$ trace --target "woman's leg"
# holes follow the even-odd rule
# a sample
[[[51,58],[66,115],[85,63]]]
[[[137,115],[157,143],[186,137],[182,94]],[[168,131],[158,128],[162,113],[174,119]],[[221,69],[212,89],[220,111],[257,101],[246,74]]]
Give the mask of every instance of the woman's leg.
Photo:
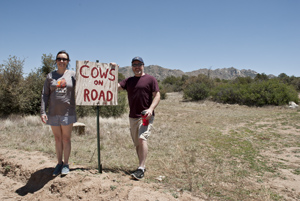
[[[68,124],[70,125],[61,125],[62,137],[62,141],[64,157],[64,164],[68,164],[69,157],[71,152],[71,135],[73,124]]]
[[[51,128],[55,138],[55,144],[56,152],[58,163],[58,164],[62,164],[63,145],[62,136],[62,131],[61,126],[51,126]]]

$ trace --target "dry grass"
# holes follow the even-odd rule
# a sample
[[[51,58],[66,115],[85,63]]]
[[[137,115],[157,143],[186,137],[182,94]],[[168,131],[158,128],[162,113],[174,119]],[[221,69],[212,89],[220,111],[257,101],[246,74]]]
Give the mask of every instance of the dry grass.
[[[272,153],[283,152],[287,148],[300,148],[299,132],[300,124],[299,110],[294,110],[283,107],[269,107],[257,108],[235,105],[218,104],[210,101],[196,102],[183,102],[180,93],[169,93],[167,99],[161,101],[156,111],[155,127],[149,141],[149,153],[147,161],[147,176],[144,182],[160,182],[155,179],[159,176],[165,176],[162,182],[175,194],[187,190],[200,197],[210,200],[280,200],[284,197],[276,190],[265,185],[270,178],[280,177],[279,168],[289,169],[296,174],[300,172],[299,164],[292,167],[287,167],[277,161],[272,160],[265,153]],[[136,153],[129,134],[128,119],[127,114],[120,118],[100,119],[101,141],[101,159],[104,171],[122,171],[127,172],[136,168],[137,162]],[[36,150],[48,153],[55,159],[54,141],[51,131],[48,126],[42,124],[39,118],[34,116],[24,117],[12,116],[8,119],[2,119],[0,127],[0,147],[27,150]],[[86,134],[81,136],[74,133],[72,137],[72,152],[70,160],[72,163],[85,165],[91,168],[97,168],[96,117],[87,117],[78,120],[86,124]],[[300,157],[300,151],[294,153]]]

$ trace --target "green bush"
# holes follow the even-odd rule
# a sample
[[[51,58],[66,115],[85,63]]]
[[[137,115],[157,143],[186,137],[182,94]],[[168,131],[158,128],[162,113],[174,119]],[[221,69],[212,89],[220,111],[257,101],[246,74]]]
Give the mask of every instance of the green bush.
[[[189,98],[195,101],[206,99],[209,95],[210,88],[204,83],[193,83],[189,85],[184,89],[184,99],[189,99]]]
[[[100,116],[103,117],[119,117],[127,111],[127,104],[128,106],[127,99],[127,93],[124,91],[119,91],[118,94],[118,105],[114,106],[100,106]]]
[[[24,92],[19,95],[21,96],[19,104],[20,104],[20,113],[23,114],[28,114],[33,115],[40,114],[41,96],[43,86],[45,78],[41,72],[37,71],[38,72],[32,72],[25,78],[23,87],[21,85],[22,92]]]
[[[161,83],[165,92],[178,92],[183,90],[183,86],[185,82],[188,78],[188,76],[184,75],[182,75],[182,77],[169,76],[164,79]]]
[[[10,114],[19,114],[20,112],[20,106],[21,94],[23,93],[22,88],[24,83],[23,74],[23,67],[25,60],[20,59],[15,56],[10,56],[7,61],[4,61],[4,64],[1,64],[0,69],[0,115],[2,116],[6,116]]]
[[[214,89],[211,93],[214,101],[225,103],[234,104],[240,104],[252,106],[275,105],[281,105],[288,104],[289,100],[298,103],[298,94],[296,90],[292,86],[285,84],[281,82],[277,79],[272,79],[268,80],[255,82],[248,84],[238,84],[230,83],[219,86]]]
[[[159,83],[160,97],[161,101],[162,100],[166,99],[167,95],[167,93],[166,95],[167,91],[165,87],[165,86],[160,83]]]
[[[239,102],[240,102],[241,97],[240,96],[239,88],[237,84],[232,84],[226,83],[221,85],[220,85],[217,87],[211,92],[213,100],[222,103],[226,103],[233,104]]]
[[[95,106],[87,106],[77,105],[76,108],[76,113],[78,118],[82,118],[88,116],[95,116],[97,115],[96,111],[97,113],[97,107]]]
[[[206,99],[209,95],[210,91],[214,86],[214,80],[208,77],[207,75],[200,74],[197,76],[192,76],[185,80],[185,81],[183,85],[183,90],[184,94],[183,97],[185,99],[190,99],[196,101]]]

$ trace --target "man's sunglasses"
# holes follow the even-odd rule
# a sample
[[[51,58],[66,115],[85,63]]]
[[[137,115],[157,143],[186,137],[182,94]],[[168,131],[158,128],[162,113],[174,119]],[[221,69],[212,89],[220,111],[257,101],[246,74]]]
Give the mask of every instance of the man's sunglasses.
[[[144,64],[142,63],[138,63],[140,64],[132,64],[132,67],[140,67]]]
[[[56,61],[61,61],[61,60],[65,61],[69,61],[69,59],[65,58],[56,58]]]

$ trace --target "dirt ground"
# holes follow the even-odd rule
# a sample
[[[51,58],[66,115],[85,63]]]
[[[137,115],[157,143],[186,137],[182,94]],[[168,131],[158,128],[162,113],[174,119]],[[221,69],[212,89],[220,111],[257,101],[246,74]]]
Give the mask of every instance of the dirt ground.
[[[192,201],[201,199],[194,197],[187,192],[180,192],[174,196],[162,185],[158,183],[147,183],[142,180],[140,181],[132,180],[129,174],[123,173],[102,172],[100,175],[97,170],[90,170],[80,166],[70,166],[71,171],[67,176],[61,177],[62,176],[53,177],[52,173],[54,169],[55,159],[50,159],[42,153],[38,152],[28,152],[16,150],[0,149],[0,160],[1,164],[0,169],[0,200],[41,200],[45,201],[50,200],[95,200],[99,201],[118,200],[160,201],[177,200]]]
[[[121,172],[116,173],[103,171],[100,175],[97,170],[86,169],[85,167],[73,165],[70,167],[71,171],[67,176],[61,177],[62,176],[53,177],[52,173],[54,169],[55,159],[51,159],[41,152],[29,152],[17,150],[0,149],[0,160],[1,164],[0,169],[0,200],[41,200],[45,201],[50,200],[115,200],[164,201],[179,200],[188,201],[205,200],[205,196],[201,195],[201,199],[192,195],[188,192],[178,192],[174,197],[166,187],[158,183],[147,183],[142,180],[140,181],[132,180],[129,174]],[[264,183],[264,186],[270,188],[284,196],[284,200],[297,200],[300,196],[300,175],[293,174],[287,169],[281,169],[281,177],[271,179]],[[295,150],[299,150],[297,147],[285,150],[284,154],[263,153],[269,156],[271,160],[283,161],[287,166],[300,164],[300,157],[295,157]]]
[[[140,181],[132,180],[128,172],[114,172],[103,170],[103,174],[99,174],[97,169],[89,169],[85,167],[72,164],[70,165],[71,171],[67,176],[63,177],[59,176],[53,178],[52,173],[56,164],[56,158],[49,158],[49,155],[41,152],[28,152],[21,150],[0,148],[0,200],[40,200],[44,201],[51,200],[91,200],[104,201],[108,200],[112,201],[116,200],[145,201],[167,201],[178,200],[182,201],[211,200],[203,194],[195,196],[188,191],[183,191],[179,189],[171,189],[159,182],[155,183],[148,182],[144,179]],[[287,147],[283,146],[275,150],[270,149],[260,154],[267,158],[271,161],[278,165],[275,173],[268,172],[255,178],[247,178],[260,188],[269,189],[281,196],[276,199],[269,198],[265,200],[280,200],[295,201],[300,200],[300,147],[296,145]],[[277,125],[276,132],[281,134],[283,138],[291,135],[297,137],[291,138],[299,142],[300,132],[300,124],[295,127],[286,127]],[[264,119],[254,125],[258,129],[270,129],[274,124],[266,119]],[[173,100],[170,94],[170,100],[173,101],[178,98],[175,94]],[[238,125],[237,123],[236,127],[245,127],[245,125]],[[229,131],[224,127],[224,134]],[[227,106],[231,108],[236,106]]]
[[[279,192],[286,200],[300,200],[300,175],[298,172],[297,174],[293,173],[293,169],[299,167],[300,161],[299,153],[300,151],[299,147],[290,147],[292,148],[287,148],[280,153],[268,152],[262,154],[266,156],[271,160],[282,164],[281,166],[286,168],[278,168],[278,170],[280,177],[276,177],[272,178],[272,176],[269,176],[269,180],[263,184],[266,186]]]

